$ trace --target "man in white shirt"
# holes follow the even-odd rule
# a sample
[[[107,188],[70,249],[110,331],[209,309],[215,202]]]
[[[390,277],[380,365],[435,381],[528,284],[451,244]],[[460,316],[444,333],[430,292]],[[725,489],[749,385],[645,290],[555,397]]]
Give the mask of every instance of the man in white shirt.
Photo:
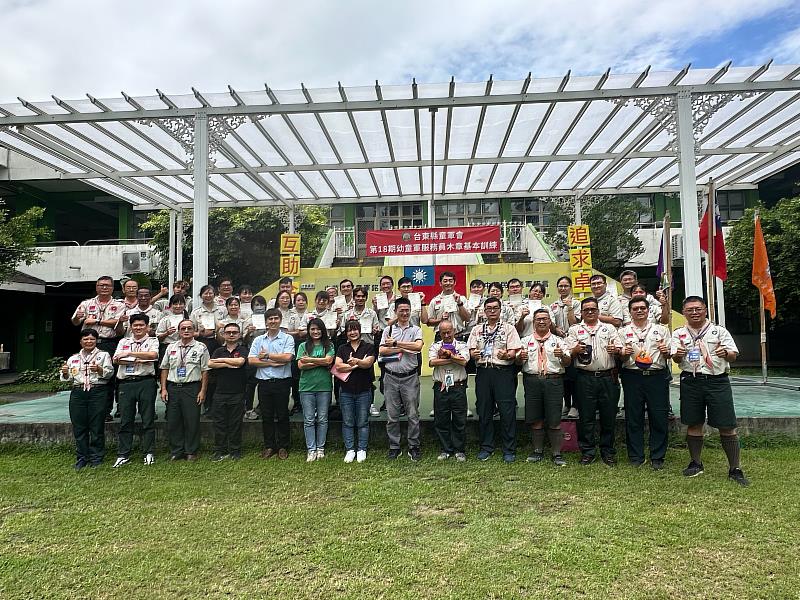
[[[466,343],[455,340],[453,324],[448,321],[440,323],[439,332],[442,340],[433,343],[429,351],[429,364],[433,369],[434,411],[435,415],[434,428],[440,443],[441,451],[437,459],[445,460],[453,456],[460,462],[465,461],[465,433],[467,413],[467,374],[465,368],[469,355]]]

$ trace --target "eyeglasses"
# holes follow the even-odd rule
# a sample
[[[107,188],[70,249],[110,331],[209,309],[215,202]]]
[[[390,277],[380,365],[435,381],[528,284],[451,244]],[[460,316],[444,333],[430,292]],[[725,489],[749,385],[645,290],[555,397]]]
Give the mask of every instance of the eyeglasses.
[[[588,313],[594,312],[598,312],[598,308],[584,308],[583,307],[582,312],[590,312]]]
[[[696,308],[684,308],[684,312],[691,313],[703,313],[707,309],[700,307]]]
[[[192,327],[183,327],[179,328],[179,331],[192,331],[195,329]]]
[[[237,330],[227,330],[229,331],[224,331],[224,334],[229,335],[234,335],[239,333],[239,331]]]
[[[499,311],[500,309],[500,307],[496,306],[490,306],[488,307],[484,307],[484,311]]]
[[[648,307],[644,306],[637,306],[630,309],[632,311],[647,311],[648,309]]]

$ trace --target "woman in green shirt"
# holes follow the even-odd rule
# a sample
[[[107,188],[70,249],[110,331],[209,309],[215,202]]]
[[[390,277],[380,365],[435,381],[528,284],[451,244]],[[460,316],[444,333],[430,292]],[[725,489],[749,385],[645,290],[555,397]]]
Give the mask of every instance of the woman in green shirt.
[[[332,392],[332,377],[329,370],[334,360],[335,350],[329,339],[327,330],[322,320],[314,317],[307,325],[307,341],[300,344],[297,353],[297,364],[301,373],[299,387],[304,420],[304,428],[307,450],[307,462],[323,459],[328,427],[328,413]]]

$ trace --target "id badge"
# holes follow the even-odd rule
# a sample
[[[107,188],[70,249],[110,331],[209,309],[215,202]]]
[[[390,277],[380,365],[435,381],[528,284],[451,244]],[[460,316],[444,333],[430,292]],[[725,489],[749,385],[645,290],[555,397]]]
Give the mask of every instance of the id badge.
[[[700,362],[702,357],[701,352],[698,348],[693,348],[688,352],[687,357],[688,361],[693,362]]]
[[[449,371],[445,374],[444,381],[445,388],[448,388],[454,385],[454,377],[452,372]]]
[[[179,366],[177,369],[176,373],[179,378],[185,378],[187,373],[187,368],[184,366]]]
[[[133,365],[126,365],[125,369],[125,373],[128,374],[134,374],[135,370],[135,366]]]

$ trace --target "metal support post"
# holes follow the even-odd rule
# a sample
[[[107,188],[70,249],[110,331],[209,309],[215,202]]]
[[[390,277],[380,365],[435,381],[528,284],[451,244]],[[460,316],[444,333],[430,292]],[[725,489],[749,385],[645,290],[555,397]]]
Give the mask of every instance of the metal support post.
[[[170,209],[169,214],[169,233],[168,256],[168,286],[169,294],[171,294],[174,286],[175,276],[176,239],[176,211]]]
[[[176,252],[175,275],[175,280],[183,280],[183,241],[184,237],[183,220],[183,210],[178,210],[176,217]],[[171,289],[169,293],[173,293]]]
[[[436,131],[435,129],[437,108],[430,108],[431,120],[431,160],[430,169],[431,191],[428,203],[428,227],[432,229],[435,225],[434,205],[435,191],[435,135]]]
[[[195,300],[195,306],[200,306],[199,289],[208,282],[208,147],[209,143],[208,132],[208,115],[204,113],[199,113],[195,115],[194,128],[194,160],[193,164],[194,186],[193,219],[193,282],[192,289]]]
[[[574,205],[575,220],[575,224],[578,225],[582,224],[581,196],[576,194],[575,196]]]
[[[288,233],[292,234],[296,233],[295,228],[295,207],[293,203],[288,210]]]
[[[697,204],[697,191],[695,165],[695,155],[693,127],[692,98],[690,91],[681,91],[677,93],[676,104],[677,148],[678,153],[681,215],[684,250],[684,279],[686,295],[703,295],[703,286],[699,240],[699,222]]]

